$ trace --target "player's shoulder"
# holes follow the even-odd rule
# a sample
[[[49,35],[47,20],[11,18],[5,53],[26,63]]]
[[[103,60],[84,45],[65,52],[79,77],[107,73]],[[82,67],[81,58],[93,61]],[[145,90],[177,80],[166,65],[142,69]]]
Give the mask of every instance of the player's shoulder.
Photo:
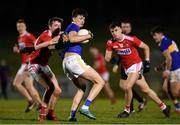
[[[171,44],[173,40],[170,38],[164,36],[161,42],[162,47],[163,45],[167,45]]]
[[[81,28],[74,23],[72,23],[68,25],[65,31],[67,33],[69,33],[71,31],[77,31],[77,33],[80,29]]]
[[[44,37],[51,36],[51,32],[50,34],[49,30],[47,30],[43,31],[40,35],[40,37]]]
[[[125,40],[134,41],[135,37],[136,36],[133,36],[125,35]]]

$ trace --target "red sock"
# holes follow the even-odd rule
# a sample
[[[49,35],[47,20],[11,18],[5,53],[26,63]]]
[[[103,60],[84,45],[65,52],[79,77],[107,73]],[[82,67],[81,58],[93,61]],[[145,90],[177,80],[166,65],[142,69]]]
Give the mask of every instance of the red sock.
[[[49,109],[48,114],[53,114],[54,112],[54,110],[53,109]]]
[[[129,113],[130,113],[130,106],[125,106],[124,112],[125,111]]]
[[[161,109],[162,110],[166,109],[166,105],[162,102],[163,103],[159,104],[159,106]]]

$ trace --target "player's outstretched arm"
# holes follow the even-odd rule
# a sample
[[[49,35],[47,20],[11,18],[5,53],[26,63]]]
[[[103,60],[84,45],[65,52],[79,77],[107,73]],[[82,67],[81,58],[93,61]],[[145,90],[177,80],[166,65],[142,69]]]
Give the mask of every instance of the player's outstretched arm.
[[[85,40],[91,39],[92,37],[92,35],[91,34],[85,35],[78,35],[78,33],[74,31],[71,31],[68,35],[68,37],[70,41],[70,42],[75,43],[83,42]]]
[[[36,45],[34,46],[36,51],[37,50],[38,50],[42,48],[49,47],[47,46],[58,44],[58,41],[60,37],[60,35],[59,35],[55,37],[49,41],[44,42]]]

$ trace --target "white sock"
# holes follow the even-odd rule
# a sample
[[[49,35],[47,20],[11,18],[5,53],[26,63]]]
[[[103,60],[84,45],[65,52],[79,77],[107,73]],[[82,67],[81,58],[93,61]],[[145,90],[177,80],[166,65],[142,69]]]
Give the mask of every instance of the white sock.
[[[88,111],[89,107],[89,106],[84,105],[83,104],[82,109],[87,109]]]

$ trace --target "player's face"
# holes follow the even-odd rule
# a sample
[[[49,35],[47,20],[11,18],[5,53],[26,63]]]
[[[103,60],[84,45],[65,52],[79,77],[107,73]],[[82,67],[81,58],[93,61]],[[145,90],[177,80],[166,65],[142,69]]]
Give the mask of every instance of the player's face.
[[[160,33],[155,33],[154,35],[153,33],[153,38],[157,44],[158,43],[161,42],[162,38],[163,35]]]
[[[122,32],[125,34],[127,34],[131,33],[132,29],[131,24],[129,23],[121,23]]]
[[[118,40],[118,38],[119,40],[122,34],[122,29],[120,27],[116,26],[115,28],[111,29],[110,30],[111,34],[113,37],[114,38]]]
[[[18,23],[16,24],[17,30],[19,33],[19,34],[23,34],[26,30],[26,25],[23,23]]]
[[[79,16],[73,18],[73,22],[75,22],[79,27],[83,27],[85,22],[85,17],[81,15],[77,15]]]
[[[58,21],[54,21],[50,27],[49,25],[49,30],[50,28],[51,32],[53,32],[58,28],[62,29],[61,28],[61,23]]]

